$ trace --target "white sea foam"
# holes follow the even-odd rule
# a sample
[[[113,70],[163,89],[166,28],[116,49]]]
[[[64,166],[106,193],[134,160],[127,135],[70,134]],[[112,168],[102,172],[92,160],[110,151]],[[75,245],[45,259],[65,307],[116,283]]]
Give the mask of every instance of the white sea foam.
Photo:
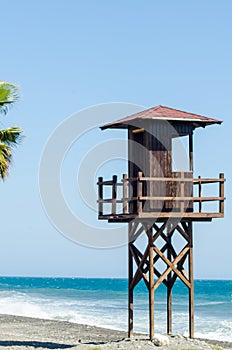
[[[216,305],[220,305],[228,303],[224,301],[206,301],[204,302],[199,302],[194,304],[197,306],[201,306]]]
[[[99,326],[114,329],[123,330],[127,329],[127,306],[125,298],[105,299],[92,297],[82,295],[78,299],[78,295],[72,294],[48,294],[38,290],[31,293],[26,291],[22,292],[11,290],[9,291],[0,291],[0,313],[48,319],[61,320]],[[215,317],[195,316],[195,333],[196,337],[232,341],[232,322],[227,319],[221,320]],[[135,308],[135,330],[139,332],[147,333],[149,323],[147,306],[140,300],[139,306]],[[173,328],[174,332],[188,335],[188,317],[187,312],[174,311],[173,321]],[[165,309],[155,313],[156,332],[165,332],[166,318]]]
[[[212,326],[212,330],[204,331],[196,331],[195,333],[195,337],[209,339],[224,341],[232,342],[232,322],[224,321],[210,325]]]

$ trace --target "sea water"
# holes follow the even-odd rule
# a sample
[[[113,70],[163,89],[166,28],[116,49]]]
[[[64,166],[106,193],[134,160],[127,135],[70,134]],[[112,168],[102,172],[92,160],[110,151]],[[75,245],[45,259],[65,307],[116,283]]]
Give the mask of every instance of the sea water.
[[[57,320],[62,320],[120,330],[127,330],[127,279],[52,278],[10,277],[0,277],[0,314],[7,314]],[[198,337],[228,341],[232,341],[232,281],[195,280],[195,336]],[[183,335],[188,335],[188,291],[181,281],[177,281],[173,290],[173,333],[179,333]],[[134,329],[138,332],[148,333],[149,322],[148,315],[148,293],[144,284],[140,283],[135,289],[134,298]],[[155,293],[155,333],[162,333],[166,331],[166,287],[161,285]]]

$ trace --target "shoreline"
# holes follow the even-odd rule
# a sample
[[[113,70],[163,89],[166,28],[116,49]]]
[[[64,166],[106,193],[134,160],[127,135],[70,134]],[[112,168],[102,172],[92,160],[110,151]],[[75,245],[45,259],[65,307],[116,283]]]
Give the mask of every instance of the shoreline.
[[[127,332],[93,326],[86,325],[57,320],[51,320],[27,317],[0,314],[0,346],[5,349],[14,350],[51,349],[67,349],[84,350],[117,349],[130,350],[139,349],[143,350],[154,349],[158,347],[163,350],[194,349],[212,350],[227,349],[232,349],[232,343],[215,340],[205,339],[190,339],[180,335],[155,335],[154,341],[150,341],[146,334],[137,334],[131,339],[127,339]]]

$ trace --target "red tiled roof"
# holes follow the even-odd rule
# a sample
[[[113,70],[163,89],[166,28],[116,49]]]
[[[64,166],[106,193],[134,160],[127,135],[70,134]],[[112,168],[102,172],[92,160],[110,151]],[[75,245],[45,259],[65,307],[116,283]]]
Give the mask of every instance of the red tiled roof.
[[[204,116],[191,113],[182,111],[168,107],[163,106],[159,105],[140,112],[127,117],[105,125],[100,128],[103,130],[109,128],[126,128],[130,123],[130,121],[137,120],[147,120],[151,119],[156,120],[164,120],[175,121],[190,122],[194,123],[196,127],[204,126],[214,124],[221,124],[223,121],[211,118],[209,118]]]

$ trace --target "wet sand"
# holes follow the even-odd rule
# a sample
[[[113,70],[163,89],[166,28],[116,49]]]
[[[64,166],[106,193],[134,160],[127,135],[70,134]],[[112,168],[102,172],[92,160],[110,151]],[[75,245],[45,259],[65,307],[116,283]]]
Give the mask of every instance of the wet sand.
[[[156,335],[153,341],[150,341],[146,335],[136,335],[130,339],[127,338],[127,333],[119,331],[91,326],[61,321],[45,320],[33,318],[5,315],[0,315],[0,348],[12,350],[51,349],[91,350],[110,349],[132,350],[136,349],[147,350],[156,349],[165,350],[169,349],[171,350],[184,349],[188,350],[197,349],[211,350],[228,349],[232,349],[232,343],[207,340],[192,340],[179,335],[168,336],[166,335]]]

